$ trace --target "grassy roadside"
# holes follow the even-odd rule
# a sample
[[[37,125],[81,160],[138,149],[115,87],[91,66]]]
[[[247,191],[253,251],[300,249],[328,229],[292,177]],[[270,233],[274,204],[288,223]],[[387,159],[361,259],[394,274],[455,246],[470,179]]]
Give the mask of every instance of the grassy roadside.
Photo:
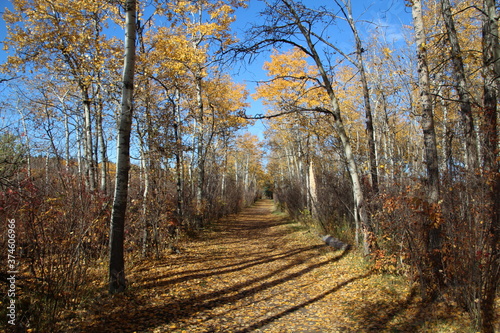
[[[342,260],[332,263],[330,269],[341,275],[351,276],[356,274],[365,277],[348,284],[336,293],[337,312],[332,314],[336,321],[343,324],[333,332],[454,332],[472,333],[471,322],[467,312],[453,304],[447,304],[444,300],[431,304],[426,304],[422,302],[417,285],[410,282],[403,276],[384,273],[374,270],[360,252],[355,249],[347,254]],[[296,221],[290,221],[286,226],[290,236],[306,243],[317,243],[317,236],[301,223]],[[275,211],[274,214],[285,218],[287,214]]]

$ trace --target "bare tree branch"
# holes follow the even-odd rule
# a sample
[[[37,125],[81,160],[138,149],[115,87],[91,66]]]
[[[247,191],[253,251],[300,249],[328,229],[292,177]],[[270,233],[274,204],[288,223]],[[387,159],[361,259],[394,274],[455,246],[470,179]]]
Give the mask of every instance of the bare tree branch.
[[[273,114],[269,114],[265,115],[261,114],[257,114],[253,116],[250,116],[242,112],[238,116],[245,119],[253,120],[257,120],[270,119],[284,116],[292,114],[300,114],[306,112],[310,112],[326,114],[335,117],[334,113],[330,110],[324,107],[306,108],[297,107],[292,110],[285,111]]]
[[[20,77],[18,76],[10,78],[0,78],[0,83],[2,83],[17,79],[18,78]]]

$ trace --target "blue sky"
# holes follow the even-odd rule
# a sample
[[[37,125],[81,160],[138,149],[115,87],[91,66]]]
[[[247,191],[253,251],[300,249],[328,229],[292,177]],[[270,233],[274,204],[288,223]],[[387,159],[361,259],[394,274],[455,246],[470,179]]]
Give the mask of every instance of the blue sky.
[[[356,20],[361,20],[358,28],[364,37],[369,36],[369,31],[378,26],[384,27],[388,40],[393,39],[397,40],[401,38],[402,28],[402,24],[411,24],[411,16],[410,9],[405,6],[405,1],[401,0],[352,0],[353,11],[353,15]],[[267,79],[262,68],[264,62],[268,60],[269,52],[258,58],[252,64],[243,64],[234,68],[235,72],[234,79],[238,82],[242,82],[246,84],[250,92],[253,93],[256,85],[256,81]],[[233,26],[235,31],[241,36],[244,29],[251,23],[261,20],[259,13],[263,8],[263,2],[255,0],[250,0],[248,8],[244,9],[240,9],[236,12],[237,20]],[[335,33],[336,41],[341,48],[348,51],[352,50],[353,46],[352,36],[350,30],[344,24],[340,23],[331,30]],[[247,113],[252,115],[266,113],[260,102],[249,98],[250,107]],[[308,6],[316,6],[323,5],[336,9],[335,0],[305,0],[304,3]],[[262,133],[264,129],[263,123],[259,121],[249,131],[263,139]],[[5,22],[0,19],[0,41],[5,38],[6,31]],[[0,11],[3,12],[5,7],[12,7],[9,0],[0,0]],[[0,62],[6,61],[6,54],[2,47],[0,50]]]
[[[410,8],[406,7],[404,0],[351,0],[353,11],[353,16],[355,20],[359,21],[358,29],[362,37],[368,38],[371,32],[377,27],[385,31],[386,37],[389,42],[398,42],[403,40],[403,33],[402,28],[404,24],[411,24],[411,12]],[[235,77],[236,80],[240,80],[246,83],[249,90],[253,93],[256,85],[255,81],[265,80],[266,76],[265,72],[262,68],[265,61],[269,60],[269,52],[258,58],[252,63],[238,68],[239,72]],[[234,30],[239,34],[250,24],[261,20],[259,13],[264,7],[263,1],[250,0],[248,8],[244,9],[239,9],[236,13],[237,19],[234,25]],[[336,38],[337,45],[348,53],[352,52],[354,45],[352,34],[348,26],[340,21],[336,27],[331,30]],[[334,9],[338,8],[334,0],[303,0],[304,5],[312,7],[323,6]],[[249,98],[250,107],[247,113],[253,115],[266,113],[261,103]],[[262,139],[264,127],[262,122],[258,121],[249,131],[257,135]]]
[[[1,20],[0,18],[0,40],[2,40],[3,41],[6,35],[6,27],[5,23],[2,18]],[[5,6],[6,7],[13,8],[9,0],[0,0],[0,14],[3,14]],[[2,62],[3,63],[6,59],[6,55],[3,49],[3,45],[2,43],[2,48],[0,48],[0,62]]]

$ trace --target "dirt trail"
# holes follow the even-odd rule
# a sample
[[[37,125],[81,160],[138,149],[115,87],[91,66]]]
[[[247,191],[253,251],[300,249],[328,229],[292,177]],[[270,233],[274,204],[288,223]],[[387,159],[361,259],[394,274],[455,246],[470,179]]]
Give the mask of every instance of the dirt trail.
[[[217,224],[214,230],[203,235],[203,239],[183,243],[181,253],[167,256],[159,260],[136,265],[128,275],[131,285],[126,294],[103,297],[100,311],[88,316],[87,326],[79,325],[79,331],[92,332],[323,332],[346,332],[377,331],[389,329],[389,321],[412,301],[411,296],[397,293],[394,286],[383,289],[380,297],[372,301],[373,275],[353,264],[357,259],[355,254],[331,250],[298,226],[292,227],[280,216],[272,214],[272,201],[264,200],[250,208]]]

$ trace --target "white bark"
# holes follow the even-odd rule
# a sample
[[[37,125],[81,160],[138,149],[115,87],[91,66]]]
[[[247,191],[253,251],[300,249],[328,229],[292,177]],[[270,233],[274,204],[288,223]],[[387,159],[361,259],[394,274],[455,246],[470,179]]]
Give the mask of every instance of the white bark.
[[[84,149],[85,171],[85,177],[87,186],[89,191],[94,191],[96,187],[94,162],[93,153],[92,127],[91,124],[91,110],[89,97],[87,92],[84,91],[82,95],[83,99],[84,115]]]
[[[132,119],[133,105],[134,76],[136,52],[135,51],[136,29],[136,0],[127,0],[125,4],[126,17],[125,56],[123,74],[123,80],[121,106],[121,111],[117,141],[117,158],[115,188],[110,231],[110,252],[109,275],[109,289],[110,293],[122,292],[126,289],[126,284],[124,266],[124,250],[123,252],[125,217],[128,194],[128,184],[130,164],[130,139]]]
[[[460,112],[462,120],[461,124],[465,135],[465,143],[466,161],[467,167],[473,170],[477,168],[479,164],[477,150],[476,138],[475,135],[474,122],[470,97],[461,50],[451,10],[450,0],[441,0],[442,13],[446,28],[449,42],[451,47],[451,59],[453,64],[456,83],[456,88],[460,101]]]
[[[314,164],[312,160],[309,162],[308,179],[308,191],[310,203],[310,209],[312,218],[317,218],[317,207],[318,199],[317,188],[314,169]]]
[[[424,143],[425,159],[427,168],[428,182],[428,193],[431,202],[437,202],[439,194],[439,176],[437,150],[436,136],[435,132],[433,114],[433,107],[432,103],[429,72],[427,62],[426,41],[427,43],[424,27],[421,0],[413,0],[412,11],[417,47],[418,68],[419,78],[420,101],[422,108],[422,117],[421,122],[424,138]]]

